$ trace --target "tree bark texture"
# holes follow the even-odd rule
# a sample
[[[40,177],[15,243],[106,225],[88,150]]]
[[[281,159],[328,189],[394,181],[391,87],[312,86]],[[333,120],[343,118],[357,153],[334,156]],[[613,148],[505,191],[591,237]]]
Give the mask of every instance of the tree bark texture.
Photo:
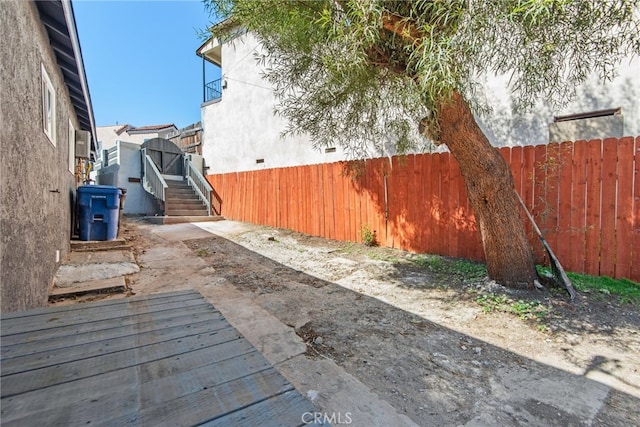
[[[439,112],[440,141],[446,145],[459,164],[470,203],[474,210],[480,232],[490,278],[508,287],[532,289],[537,278],[531,247],[527,238],[512,176],[508,164],[500,154],[490,143],[478,125],[467,103],[459,93],[454,92],[452,100],[442,106]]]

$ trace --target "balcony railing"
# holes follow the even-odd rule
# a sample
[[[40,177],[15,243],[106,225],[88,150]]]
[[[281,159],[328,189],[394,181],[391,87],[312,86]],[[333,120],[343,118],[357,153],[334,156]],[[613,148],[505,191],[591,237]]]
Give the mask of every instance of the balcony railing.
[[[222,94],[222,89],[221,85],[222,83],[222,79],[218,79],[205,84],[205,102],[216,100],[221,98]]]

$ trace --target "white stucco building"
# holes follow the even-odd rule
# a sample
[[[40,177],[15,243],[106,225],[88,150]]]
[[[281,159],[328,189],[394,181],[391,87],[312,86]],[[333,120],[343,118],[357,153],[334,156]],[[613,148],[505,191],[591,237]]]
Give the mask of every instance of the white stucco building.
[[[562,109],[556,110],[544,102],[538,102],[535,108],[527,113],[514,113],[512,106],[514,100],[508,88],[508,76],[493,76],[485,80],[484,85],[487,98],[493,110],[489,115],[478,120],[494,146],[536,145],[552,142],[599,139],[610,137],[635,136],[640,135],[640,58],[632,58],[620,64],[617,70],[618,76],[610,82],[602,82],[595,74],[576,90],[576,97]]]
[[[165,138],[169,134],[178,130],[174,124],[165,124],[137,127],[127,124],[122,125],[116,124],[117,125],[101,126],[96,127],[99,150],[106,150],[116,145],[116,140],[124,141],[141,145],[147,140],[159,137]]]
[[[260,44],[252,34],[244,34],[229,42],[220,45],[217,39],[210,39],[198,49],[197,54],[212,63],[222,68],[222,78],[208,83],[204,101],[201,110],[203,133],[203,144],[202,153],[210,174],[331,162],[342,160],[347,157],[340,147],[314,149],[308,136],[283,137],[279,136],[286,126],[286,121],[281,117],[274,115],[274,107],[276,103],[272,90],[260,75],[260,70],[254,58],[254,53],[260,49]]]
[[[204,99],[201,108],[203,135],[203,155],[210,174],[339,161],[347,158],[339,146],[318,150],[313,148],[309,136],[283,137],[279,136],[286,126],[286,120],[274,114],[275,98],[269,84],[261,76],[262,70],[255,59],[255,53],[260,51],[260,42],[252,35],[239,30],[236,37],[223,43],[214,37],[208,40],[195,51],[204,60],[221,67],[221,78],[207,83],[203,75]],[[478,119],[479,123],[494,146],[535,145],[572,140],[640,135],[640,107],[637,101],[640,97],[640,58],[620,65],[618,77],[609,82],[601,82],[594,76],[577,89],[577,97],[559,112],[541,102],[531,112],[515,113],[512,108],[513,98],[509,90],[507,76],[485,77],[486,96],[494,111]],[[390,153],[376,153],[376,157]]]

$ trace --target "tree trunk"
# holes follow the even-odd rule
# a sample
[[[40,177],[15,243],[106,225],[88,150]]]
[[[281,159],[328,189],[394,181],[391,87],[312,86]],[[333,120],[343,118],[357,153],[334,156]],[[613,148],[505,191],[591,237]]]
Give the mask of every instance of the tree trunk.
[[[514,288],[533,288],[533,283],[537,278],[532,252],[525,232],[524,223],[516,196],[514,183],[508,164],[500,154],[490,143],[478,125],[467,103],[459,93],[455,92],[451,101],[442,106],[439,113],[440,142],[445,143],[459,164],[470,203],[474,210],[481,235],[488,271],[490,278],[506,286]]]

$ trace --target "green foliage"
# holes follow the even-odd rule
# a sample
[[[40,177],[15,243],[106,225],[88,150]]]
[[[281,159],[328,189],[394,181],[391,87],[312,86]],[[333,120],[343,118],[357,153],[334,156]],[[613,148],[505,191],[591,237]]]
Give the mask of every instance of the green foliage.
[[[464,282],[470,283],[481,280],[487,276],[486,265],[469,260],[461,259],[452,259],[446,258],[436,255],[419,255],[411,258],[411,262],[419,266],[426,268],[435,273],[439,274],[456,276]]]
[[[265,77],[274,87],[279,103],[276,110],[288,119],[289,126],[284,133],[309,133],[317,147],[340,145],[355,158],[367,157],[372,147],[385,154],[392,147],[399,152],[427,147],[429,143],[421,134],[436,142],[438,138],[438,111],[454,90],[458,91],[479,111],[486,110],[478,77],[488,73],[509,73],[514,99],[526,108],[542,97],[559,105],[570,99],[576,86],[595,70],[605,79],[613,77],[616,66],[624,57],[640,54],[640,0],[505,0],[482,1],[452,0],[433,1],[341,0],[204,0],[211,12],[221,19],[232,17],[231,24],[213,26],[214,35],[224,37],[240,26],[256,35],[264,47],[260,59],[265,67]]]
[[[368,225],[364,225],[361,229],[361,239],[365,246],[371,247],[378,246],[377,238],[376,237],[376,232],[369,227]]]
[[[504,295],[498,295],[492,293],[479,295],[476,299],[476,302],[481,305],[485,313],[494,312],[504,312],[514,314],[523,320],[533,319],[536,320],[541,320],[547,315],[549,310],[540,301],[534,300],[535,301],[514,300]]]
[[[594,292],[605,295],[612,295],[618,298],[621,302],[630,303],[640,303],[640,284],[627,279],[615,279],[605,276],[593,276],[579,273],[567,272],[567,275],[571,281],[575,289],[582,292]],[[539,275],[551,276],[552,273],[548,267],[537,266]]]

